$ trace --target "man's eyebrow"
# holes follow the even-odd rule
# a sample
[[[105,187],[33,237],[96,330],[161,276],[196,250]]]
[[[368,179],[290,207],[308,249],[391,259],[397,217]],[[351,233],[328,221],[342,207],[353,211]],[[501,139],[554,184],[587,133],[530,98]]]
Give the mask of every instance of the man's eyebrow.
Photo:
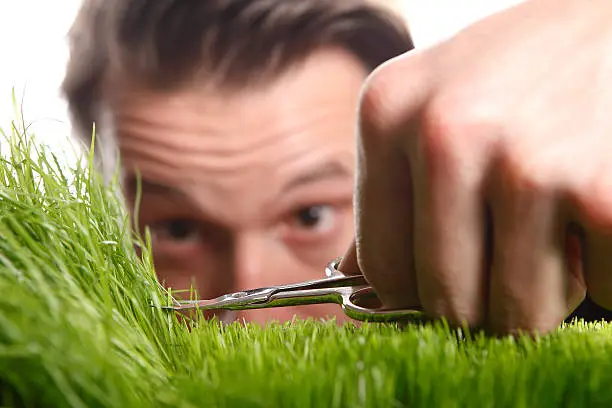
[[[135,195],[138,193],[139,188],[142,193],[165,195],[184,196],[185,194],[181,189],[165,184],[157,182],[152,180],[141,178],[139,179],[135,176],[130,176],[127,180],[126,187],[130,194]]]
[[[349,168],[348,168],[339,161],[330,161],[322,164],[308,172],[303,173],[292,179],[283,187],[282,191],[285,192],[299,187],[305,185],[334,178],[345,179],[352,179],[353,175]]]

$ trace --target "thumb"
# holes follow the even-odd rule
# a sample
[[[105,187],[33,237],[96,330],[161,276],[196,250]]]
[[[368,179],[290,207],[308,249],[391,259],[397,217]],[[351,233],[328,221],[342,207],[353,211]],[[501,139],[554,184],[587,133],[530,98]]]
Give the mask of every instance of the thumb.
[[[362,271],[360,270],[357,258],[357,253],[355,241],[353,240],[350,246],[343,257],[338,267],[341,272],[346,275],[361,275]]]

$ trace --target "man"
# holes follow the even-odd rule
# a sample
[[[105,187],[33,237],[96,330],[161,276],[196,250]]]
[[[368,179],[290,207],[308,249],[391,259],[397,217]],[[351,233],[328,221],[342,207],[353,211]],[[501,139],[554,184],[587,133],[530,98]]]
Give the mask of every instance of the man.
[[[446,317],[451,323],[484,327],[501,334],[523,331],[545,333],[554,329],[584,299],[587,289],[593,302],[612,309],[612,59],[612,2],[605,0],[529,0],[472,25],[449,40],[418,53],[409,53],[378,68],[369,78],[360,102],[356,208],[356,245],[348,251],[340,269],[364,272],[387,307],[422,307],[429,315]]]
[[[77,135],[88,147],[95,122],[99,169],[106,173],[114,171],[118,149],[125,197],[141,231],[150,227],[154,261],[159,280],[174,290],[187,290],[193,283],[200,297],[207,298],[242,289],[322,278],[326,263],[341,254],[354,236],[352,206],[355,153],[355,114],[363,81],[378,64],[414,48],[403,20],[363,0],[85,0],[69,35],[71,52],[63,87]],[[222,320],[243,319],[259,322],[305,317],[343,316],[339,307],[328,305],[219,314]],[[142,180],[140,206],[135,209],[138,177]]]

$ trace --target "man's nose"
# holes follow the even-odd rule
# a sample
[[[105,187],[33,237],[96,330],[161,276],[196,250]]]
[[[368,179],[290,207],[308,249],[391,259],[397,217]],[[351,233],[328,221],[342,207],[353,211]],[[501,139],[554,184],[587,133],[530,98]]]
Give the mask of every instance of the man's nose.
[[[262,235],[253,233],[241,235],[234,240],[233,265],[234,287],[231,291],[240,291],[248,289],[271,286],[285,283],[286,273],[282,273],[287,269],[282,263],[282,249]],[[261,309],[234,311],[232,318],[239,321],[245,321],[264,323],[272,319],[288,320],[293,312],[289,310],[282,310],[276,309]]]
[[[234,245],[231,263],[232,264],[233,286],[232,291],[240,291],[246,289],[272,285],[270,278],[270,273],[274,267],[274,259],[266,248],[269,244],[262,234],[254,233],[246,233],[235,237]]]

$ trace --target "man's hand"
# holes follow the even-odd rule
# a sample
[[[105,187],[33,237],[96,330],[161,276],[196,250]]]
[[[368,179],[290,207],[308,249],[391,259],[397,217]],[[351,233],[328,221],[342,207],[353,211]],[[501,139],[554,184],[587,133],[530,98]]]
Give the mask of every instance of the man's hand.
[[[381,66],[369,79],[361,99],[356,198],[356,252],[350,248],[340,268],[349,271],[360,267],[387,307],[422,307],[429,315],[447,318],[451,323],[485,327],[501,334],[524,330],[542,333],[556,328],[584,298],[586,290],[601,306],[612,307],[612,23],[612,2],[605,0],[529,0],[519,5],[478,22],[447,41],[429,49],[409,53]]]

